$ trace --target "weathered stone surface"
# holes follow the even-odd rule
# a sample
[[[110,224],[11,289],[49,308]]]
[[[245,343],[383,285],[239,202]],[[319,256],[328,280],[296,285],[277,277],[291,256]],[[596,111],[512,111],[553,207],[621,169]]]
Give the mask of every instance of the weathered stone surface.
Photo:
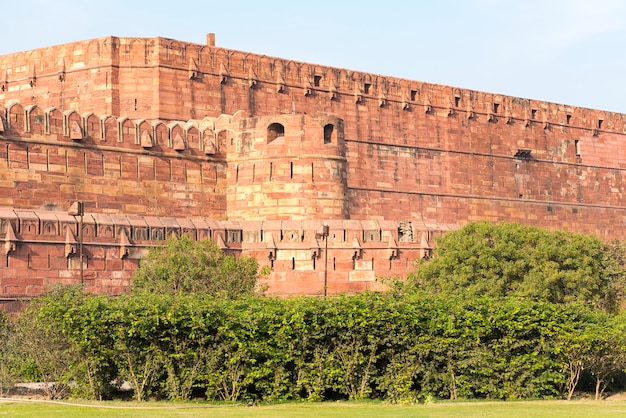
[[[0,115],[0,238],[5,240],[0,267],[0,294],[9,298],[37,294],[49,283],[80,281],[77,254],[65,255],[65,229],[78,230],[79,217],[67,219],[70,202],[84,201],[84,284],[90,291],[119,293],[127,286],[144,250],[172,233],[189,233],[198,239],[215,238],[230,253],[251,255],[274,269],[267,281],[272,293],[322,294],[325,276],[331,293],[377,288],[376,275],[405,275],[415,259],[430,254],[433,236],[475,220],[508,221],[596,234],[605,239],[626,237],[625,115],[284,60],[242,52],[166,39],[107,37],[0,56],[0,101],[5,109]],[[327,261],[321,234],[323,224],[330,225]],[[6,239],[10,223],[16,239]],[[37,68],[36,81],[31,79],[32,68]]]

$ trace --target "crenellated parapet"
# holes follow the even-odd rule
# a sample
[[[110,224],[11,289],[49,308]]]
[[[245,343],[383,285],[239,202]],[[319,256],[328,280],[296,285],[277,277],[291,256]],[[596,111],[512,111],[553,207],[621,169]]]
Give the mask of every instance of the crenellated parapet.
[[[80,200],[95,212],[161,215],[179,213],[223,219],[226,215],[226,140],[219,141],[220,135],[231,130],[231,120],[237,121],[238,115],[225,115],[185,120],[132,119],[122,116],[72,110],[62,111],[55,107],[42,108],[37,105],[26,105],[11,99],[0,112],[0,164],[2,205],[28,209],[39,209],[43,207],[66,207],[68,202]]]
[[[234,117],[236,122],[240,115],[221,115],[217,117],[205,117],[200,120],[160,120],[132,119],[128,117],[105,114],[101,115],[73,110],[62,111],[55,107],[42,108],[34,104],[25,106],[15,100],[9,100],[0,111],[0,135],[3,139],[23,141],[36,140],[53,141],[62,144],[105,146],[156,152],[173,152],[181,156],[212,157],[224,158],[226,142],[222,141],[221,146],[218,138],[223,132],[232,131],[231,122]]]
[[[132,118],[132,114],[155,117],[158,113],[171,114],[172,103],[165,104],[150,92],[156,80],[165,78],[155,68],[177,75],[171,75],[180,88],[166,89],[172,100],[183,99],[176,104],[178,112],[205,113],[214,116],[216,103],[188,96],[185,90],[215,92],[222,86],[245,86],[253,94],[296,96],[298,107],[307,107],[306,100],[322,103],[335,101],[382,109],[392,107],[400,110],[451,116],[455,114],[471,120],[492,123],[537,125],[546,129],[568,127],[590,132],[594,135],[604,132],[625,133],[625,118],[622,114],[484,92],[295,61],[234,50],[163,38],[139,38],[105,37],[0,56],[0,102],[17,99],[24,103],[59,107],[62,112],[80,102],[82,108],[97,111],[103,109]],[[93,96],[90,100],[72,85],[82,81]],[[234,107],[244,109],[241,101]],[[124,68],[132,69],[133,78]],[[292,109],[282,109],[281,114]]]

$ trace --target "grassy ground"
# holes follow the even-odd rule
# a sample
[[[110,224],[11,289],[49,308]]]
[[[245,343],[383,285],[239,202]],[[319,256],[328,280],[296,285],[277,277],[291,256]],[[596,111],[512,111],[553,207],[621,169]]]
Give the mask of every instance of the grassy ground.
[[[234,406],[182,403],[87,402],[76,404],[9,400],[0,402],[0,417],[114,417],[242,417],[356,417],[360,418],[377,417],[459,417],[468,418],[479,417],[483,418],[496,417],[500,418],[515,417],[611,417],[626,416],[626,401],[570,401],[470,402],[442,402],[428,405],[398,406],[375,402],[363,402],[290,403],[249,407],[238,405]]]

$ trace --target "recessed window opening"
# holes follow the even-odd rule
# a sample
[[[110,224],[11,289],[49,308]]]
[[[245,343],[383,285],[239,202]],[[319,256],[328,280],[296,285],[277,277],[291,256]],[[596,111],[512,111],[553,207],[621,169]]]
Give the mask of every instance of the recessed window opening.
[[[367,83],[365,83],[364,86],[364,94],[370,94],[371,84]]]
[[[570,124],[572,115],[568,115],[570,114],[566,115],[566,124]]]
[[[324,144],[327,144],[332,143],[332,138],[334,130],[334,126],[332,124],[328,124],[324,126]]]
[[[598,129],[602,129],[603,120],[602,119],[598,119],[597,123],[597,127]]]
[[[458,96],[455,96],[454,99],[454,103],[455,107],[459,107],[460,103],[460,99],[462,99]]]
[[[582,156],[581,155],[580,141],[579,140],[575,140],[574,142],[575,146],[575,150],[577,158],[578,157]]]
[[[531,151],[532,150],[522,149],[518,149],[514,156],[515,158],[522,159],[530,159],[532,158]]]
[[[337,258],[333,257],[333,270],[336,270],[336,259]]]
[[[537,114],[537,110],[536,109],[532,109],[531,112],[531,117],[532,119],[536,119]]]
[[[270,162],[269,171],[269,181],[272,181],[273,168],[273,164],[274,163]]]
[[[410,95],[410,99],[411,101],[415,101],[417,96],[417,91],[415,90],[411,90]]]
[[[498,103],[494,103],[493,106],[493,113],[496,114],[497,114],[499,109],[499,105]]]
[[[268,126],[267,131],[267,141],[268,143],[272,141],[281,136],[284,136],[285,129],[283,125],[279,123],[273,123]]]
[[[292,257],[292,270],[295,270],[295,259],[296,258]]]
[[[290,162],[290,179],[293,179],[293,162]]]
[[[314,85],[315,87],[319,87],[320,85],[321,80],[321,76],[317,75],[315,75],[314,78]]]

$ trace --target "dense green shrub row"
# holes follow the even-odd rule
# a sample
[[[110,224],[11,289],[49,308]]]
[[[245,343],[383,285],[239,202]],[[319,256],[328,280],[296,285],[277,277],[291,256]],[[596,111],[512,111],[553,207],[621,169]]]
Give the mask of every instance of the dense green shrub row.
[[[616,317],[575,304],[564,305],[516,300],[441,298],[416,294],[399,296],[367,293],[351,296],[282,299],[254,297],[237,300],[168,295],[140,294],[112,298],[84,294],[78,289],[57,289],[33,304],[16,325],[26,342],[19,358],[32,360],[44,381],[57,381],[57,389],[67,388],[63,383],[76,382],[72,390],[85,397],[98,398],[110,396],[111,382],[127,381],[132,385],[136,399],[158,398],[185,399],[200,395],[215,400],[350,399],[381,398],[394,402],[414,402],[428,397],[502,399],[570,396],[585,370],[599,382],[598,392],[624,367],[623,317]],[[54,353],[46,360],[46,351]]]

